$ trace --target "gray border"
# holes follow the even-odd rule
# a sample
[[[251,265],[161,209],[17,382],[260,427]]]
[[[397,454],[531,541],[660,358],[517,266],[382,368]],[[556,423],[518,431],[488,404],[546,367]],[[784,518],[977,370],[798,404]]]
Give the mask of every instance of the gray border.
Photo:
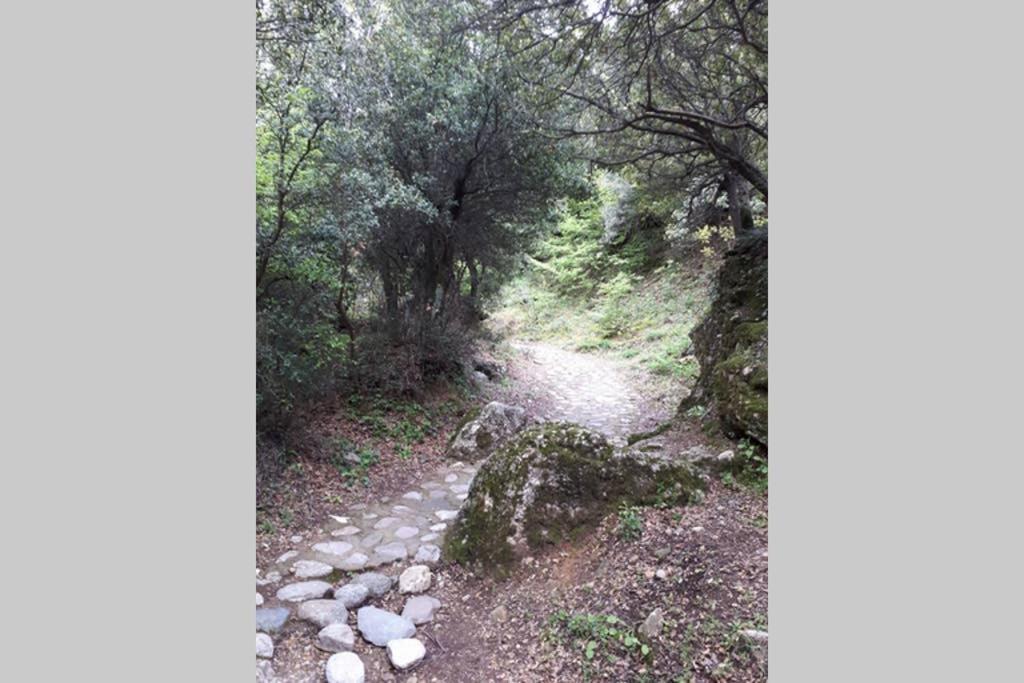
[[[254,15],[252,2],[190,2],[13,3],[6,8],[0,39],[2,77],[4,236],[2,251],[4,440],[3,494],[5,623],[4,668],[6,680],[199,681],[251,680],[253,675],[254,467],[254,307],[252,266],[254,250]]]
[[[1020,163],[1021,135],[1003,116],[1018,111],[1018,23],[997,4],[775,2],[771,8],[771,230],[770,275],[771,339],[770,604],[771,670],[774,681],[1004,681],[1020,677],[1016,656],[1021,600],[1018,482],[1005,457],[1020,452],[1020,440],[1006,429],[1020,420],[1013,377],[1019,377],[1017,317],[1021,288],[1017,265],[1019,169],[998,166]]]

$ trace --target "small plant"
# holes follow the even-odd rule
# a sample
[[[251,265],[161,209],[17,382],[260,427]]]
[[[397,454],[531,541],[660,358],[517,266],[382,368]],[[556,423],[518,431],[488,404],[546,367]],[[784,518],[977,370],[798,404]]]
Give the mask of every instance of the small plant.
[[[643,529],[643,521],[638,507],[629,505],[624,502],[620,506],[618,512],[618,532],[620,537],[626,540],[635,540],[641,537]]]
[[[760,492],[766,492],[768,485],[768,467],[767,456],[763,449],[746,439],[742,439],[736,448],[736,457],[731,469],[723,473],[722,480],[726,485],[734,488],[744,484]]]
[[[614,661],[621,656],[635,657],[646,659],[651,655],[650,646],[640,640],[635,632],[614,615],[580,613],[570,614],[560,610],[549,617],[549,638],[558,641],[562,640],[564,634],[579,646],[586,663],[592,662],[603,650],[608,661]]]

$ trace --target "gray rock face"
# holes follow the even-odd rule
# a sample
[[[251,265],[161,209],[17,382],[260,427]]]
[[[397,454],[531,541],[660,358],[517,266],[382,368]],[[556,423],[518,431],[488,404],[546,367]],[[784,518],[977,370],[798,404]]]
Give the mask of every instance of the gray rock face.
[[[256,633],[256,656],[260,658],[272,658],[274,650],[272,639],[266,633]]]
[[[277,599],[288,602],[297,602],[324,597],[331,589],[331,584],[323,581],[305,581],[291,584],[284,586],[277,591]]]
[[[394,667],[401,671],[406,671],[414,667],[422,661],[426,653],[425,648],[419,640],[412,638],[404,638],[390,641],[386,646],[389,660]]]
[[[344,604],[346,608],[351,609],[355,608],[363,604],[369,596],[370,591],[366,585],[355,583],[349,583],[334,590],[334,599]]]
[[[403,638],[409,638],[415,634],[415,626],[411,621],[393,613],[370,606],[359,608],[357,615],[357,626],[364,639],[379,647],[385,647],[390,641]]]
[[[284,625],[292,612],[288,608],[282,607],[256,608],[256,630],[272,633],[278,632]]]
[[[359,657],[351,652],[341,652],[330,657],[325,666],[325,672],[327,683],[365,683],[365,668]]]
[[[307,560],[301,560],[294,563],[292,567],[292,572],[299,578],[307,579],[320,578],[328,575],[333,571],[333,567],[322,562]]]
[[[450,444],[448,451],[449,456],[461,460],[476,461],[486,457],[505,440],[525,426],[527,421],[524,408],[512,406],[497,402],[492,402],[483,407],[476,416],[468,421],[458,432]]]
[[[403,609],[401,616],[409,620],[415,625],[420,625],[432,621],[434,615],[441,606],[441,602],[436,598],[429,596],[422,595],[410,598],[406,603]]]
[[[415,565],[406,569],[399,577],[399,592],[403,594],[424,592],[430,588],[432,581],[432,575],[430,569],[424,565]]]
[[[329,652],[337,652],[350,651],[354,648],[355,642],[355,636],[353,630],[347,624],[339,623],[335,623],[324,627],[318,634],[317,644],[319,648]]]
[[[348,618],[348,612],[342,601],[319,599],[304,602],[299,606],[297,614],[298,618],[312,623],[320,627],[324,627],[334,623],[345,623]]]
[[[392,588],[393,580],[391,577],[375,572],[366,572],[357,576],[353,579],[353,583],[365,586],[372,597],[380,597]]]

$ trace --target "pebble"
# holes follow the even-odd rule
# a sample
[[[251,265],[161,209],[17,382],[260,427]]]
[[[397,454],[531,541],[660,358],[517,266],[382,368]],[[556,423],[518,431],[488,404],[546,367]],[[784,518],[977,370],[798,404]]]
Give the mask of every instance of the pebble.
[[[289,540],[293,543],[300,543],[303,539],[302,535],[301,534],[298,534],[291,536]]]
[[[426,653],[424,645],[418,640],[414,638],[404,638],[391,641],[387,643],[386,647],[389,660],[394,667],[401,671],[407,671],[422,661]]]
[[[453,519],[457,516],[458,512],[453,510],[440,510],[435,512],[435,515],[442,521],[448,521]]]
[[[507,621],[509,617],[508,612],[505,606],[501,605],[491,611],[490,616],[491,620],[499,623],[503,623]]]
[[[256,605],[257,607],[263,604],[264,603],[264,599],[262,595],[260,593],[256,592]]]
[[[352,652],[341,652],[330,657],[325,666],[326,679],[328,683],[365,683],[365,668],[360,658]]]

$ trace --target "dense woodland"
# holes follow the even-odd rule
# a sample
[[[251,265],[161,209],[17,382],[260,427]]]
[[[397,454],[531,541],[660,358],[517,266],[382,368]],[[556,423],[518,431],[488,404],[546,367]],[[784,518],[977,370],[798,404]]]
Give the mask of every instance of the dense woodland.
[[[767,3],[758,1],[617,0],[429,3],[412,0],[259,0],[257,19],[257,412],[262,442],[284,439],[303,410],[328,397],[358,392],[417,395],[436,381],[457,378],[482,321],[501,290],[533,263],[546,269],[551,291],[580,300],[603,295],[612,302],[643,273],[692,250],[712,254],[767,223]],[[602,337],[614,338],[619,331],[612,305]]]

